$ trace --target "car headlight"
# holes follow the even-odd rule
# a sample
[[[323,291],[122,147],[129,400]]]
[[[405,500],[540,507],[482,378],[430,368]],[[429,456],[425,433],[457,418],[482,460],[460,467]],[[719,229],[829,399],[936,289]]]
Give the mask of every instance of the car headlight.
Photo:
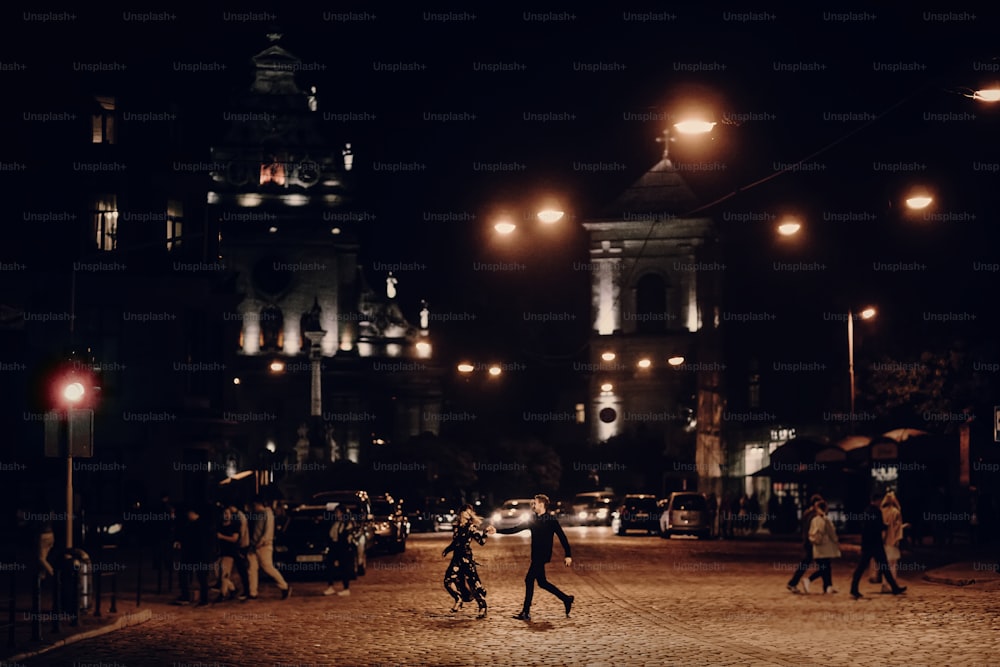
[[[579,519],[586,519],[587,517],[587,512],[585,511],[580,511],[577,515]]]

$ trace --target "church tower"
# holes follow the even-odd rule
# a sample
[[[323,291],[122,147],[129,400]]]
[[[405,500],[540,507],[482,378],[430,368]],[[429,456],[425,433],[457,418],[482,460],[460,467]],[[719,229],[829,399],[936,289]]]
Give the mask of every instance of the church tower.
[[[592,441],[602,442],[616,436],[662,440],[668,476],[693,481],[704,491],[717,491],[723,458],[720,431],[722,411],[722,356],[718,330],[723,265],[715,259],[714,227],[712,219],[687,213],[697,208],[695,197],[667,155],[593,219],[583,222],[589,235],[592,308],[590,359],[589,409]]]
[[[230,124],[224,139],[212,149],[213,180],[207,203],[219,230],[220,262],[236,276],[236,289],[241,298],[235,313],[230,313],[232,339],[226,342],[234,379],[230,416],[249,420],[249,452],[264,448],[298,464],[346,459],[359,463],[367,446],[412,436],[437,425],[441,399],[429,361],[432,352],[426,322],[413,326],[395,301],[396,277],[377,276],[387,284],[382,292],[370,289],[358,259],[364,215],[359,214],[353,168],[354,150],[348,137],[327,138],[320,111],[321,99],[315,86],[300,85],[301,60],[279,44],[281,34],[271,33],[271,45],[253,57],[253,82],[223,117]],[[380,362],[392,358],[395,365]]]

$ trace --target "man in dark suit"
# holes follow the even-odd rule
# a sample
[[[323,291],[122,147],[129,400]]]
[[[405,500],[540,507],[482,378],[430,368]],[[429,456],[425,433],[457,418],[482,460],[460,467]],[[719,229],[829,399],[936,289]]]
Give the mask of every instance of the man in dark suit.
[[[862,527],[860,560],[852,578],[850,593],[856,600],[864,596],[858,591],[860,581],[871,560],[874,559],[886,582],[890,585],[892,594],[898,595],[906,591],[906,587],[898,585],[889,568],[884,548],[883,532],[886,528],[879,505],[881,498],[881,494],[874,494],[870,505],[864,510]]]
[[[575,598],[564,593],[546,580],[545,565],[551,560],[553,547],[553,536],[558,537],[565,554],[564,562],[567,567],[572,565],[570,545],[556,517],[547,511],[550,501],[546,495],[540,494],[533,497],[531,507],[536,516],[510,528],[497,530],[496,533],[513,534],[527,529],[531,531],[531,562],[525,578],[525,594],[522,611],[512,617],[519,620],[530,620],[530,608],[532,601],[535,581],[543,589],[553,594],[563,602],[567,618]]]

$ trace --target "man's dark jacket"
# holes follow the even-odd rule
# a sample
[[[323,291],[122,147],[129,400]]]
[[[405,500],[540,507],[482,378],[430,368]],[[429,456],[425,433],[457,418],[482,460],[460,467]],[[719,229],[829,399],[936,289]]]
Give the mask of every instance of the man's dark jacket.
[[[870,504],[864,511],[862,516],[861,548],[870,549],[878,548],[883,546],[883,535],[882,531],[886,528],[881,511],[875,504]]]
[[[529,528],[531,532],[531,561],[547,563],[551,561],[553,546],[553,535],[558,537],[566,557],[571,557],[570,545],[556,517],[550,513],[546,512],[510,528],[497,530],[497,533],[506,534],[513,534]]]

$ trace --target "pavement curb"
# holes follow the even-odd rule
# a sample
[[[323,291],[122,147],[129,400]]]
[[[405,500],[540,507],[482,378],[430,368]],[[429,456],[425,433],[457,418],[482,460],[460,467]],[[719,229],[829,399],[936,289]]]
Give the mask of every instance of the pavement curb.
[[[53,643],[28,652],[23,653],[3,659],[5,664],[17,663],[37,656],[73,643],[105,634],[127,627],[140,624],[152,619],[153,613],[151,609],[145,609],[138,612],[123,614],[119,619],[105,626],[62,638]]]
[[[934,583],[956,586],[966,586],[976,584],[990,583],[999,581],[996,577],[985,577],[985,578],[949,576],[943,575],[925,574],[922,578],[926,581]]]

